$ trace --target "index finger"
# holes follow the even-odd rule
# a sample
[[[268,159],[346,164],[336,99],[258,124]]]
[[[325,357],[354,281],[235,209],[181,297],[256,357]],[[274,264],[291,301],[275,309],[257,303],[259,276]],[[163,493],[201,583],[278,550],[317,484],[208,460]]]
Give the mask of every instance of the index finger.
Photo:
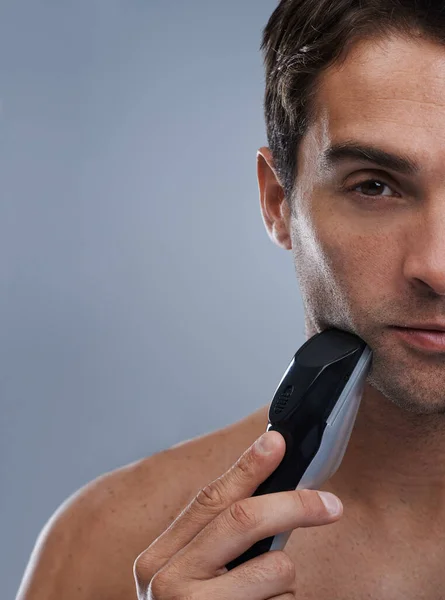
[[[230,469],[202,489],[166,530],[156,539],[150,547],[150,555],[155,556],[159,568],[188,543],[211,521],[220,513],[237,501],[251,496],[257,487],[278,467],[285,453],[285,442],[283,436],[274,430],[265,433],[259,438],[247,449]]]

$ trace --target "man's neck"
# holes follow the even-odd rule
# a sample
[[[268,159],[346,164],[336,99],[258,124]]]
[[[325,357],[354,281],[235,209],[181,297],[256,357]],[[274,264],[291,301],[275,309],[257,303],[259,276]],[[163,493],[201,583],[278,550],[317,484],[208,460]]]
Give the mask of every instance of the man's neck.
[[[328,482],[328,488],[347,503],[359,507],[364,514],[368,513],[375,521],[376,527],[380,524],[383,528],[400,527],[401,522],[408,532],[426,534],[426,523],[445,523],[445,414],[419,415],[402,410],[367,383],[355,424],[344,458],[338,470]]]
[[[330,480],[321,487],[334,493],[343,501],[346,510],[354,508],[362,519],[373,521],[373,526],[389,533],[394,528],[403,528],[408,536],[433,534],[437,525],[445,524],[445,414],[418,415],[402,410],[366,383],[365,389],[352,434],[340,467]],[[268,404],[252,415],[252,431],[259,436],[267,426]]]

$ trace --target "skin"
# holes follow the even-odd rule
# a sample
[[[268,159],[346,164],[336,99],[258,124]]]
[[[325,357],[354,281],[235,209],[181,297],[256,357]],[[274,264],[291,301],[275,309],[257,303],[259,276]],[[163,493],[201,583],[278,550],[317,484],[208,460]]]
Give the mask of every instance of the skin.
[[[332,325],[359,334],[373,350],[373,368],[343,462],[335,475],[322,487],[340,497],[346,512],[340,520],[325,527],[297,529],[285,549],[296,565],[296,597],[354,599],[439,598],[444,586],[443,555],[445,548],[445,434],[444,355],[415,351],[395,336],[389,326],[445,319],[445,94],[445,49],[427,40],[388,36],[378,40],[361,41],[351,48],[343,65],[330,67],[321,77],[315,118],[298,148],[295,192],[288,208],[269,148],[259,148],[257,162],[261,210],[267,233],[276,245],[291,251],[304,303],[307,338]],[[256,413],[222,430],[185,443],[98,479],[65,503],[42,533],[24,577],[19,600],[88,599],[103,597],[109,600],[136,599],[132,570],[134,560],[161,534],[202,487],[226,471],[249,445],[266,429],[268,405]],[[417,175],[402,175],[369,162],[349,160],[331,169],[319,159],[328,145],[352,139],[397,154],[402,152],[420,164]],[[369,179],[385,185],[359,186]],[[355,191],[339,191],[342,183]]]

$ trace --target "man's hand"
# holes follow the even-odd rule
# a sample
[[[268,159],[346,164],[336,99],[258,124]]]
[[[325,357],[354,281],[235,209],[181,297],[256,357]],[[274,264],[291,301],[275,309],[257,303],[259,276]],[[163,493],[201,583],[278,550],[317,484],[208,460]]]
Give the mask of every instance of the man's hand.
[[[276,598],[281,600],[295,598],[295,565],[284,551],[270,551],[254,558],[229,571],[225,568],[225,564],[237,557],[258,540],[299,527],[318,526],[334,522],[341,517],[343,508],[341,502],[336,513],[329,513],[316,490],[301,490],[250,497],[254,491],[277,467],[283,458],[285,450],[284,438],[277,432],[271,431],[264,434],[250,447],[226,473],[202,489],[177,518],[134,562],[134,572],[139,600],[205,600],[261,600]],[[323,492],[335,499],[334,495]]]

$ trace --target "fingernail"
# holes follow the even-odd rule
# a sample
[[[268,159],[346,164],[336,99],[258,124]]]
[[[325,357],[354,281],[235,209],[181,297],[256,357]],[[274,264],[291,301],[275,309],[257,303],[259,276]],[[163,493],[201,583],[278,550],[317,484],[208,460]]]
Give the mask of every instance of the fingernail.
[[[324,504],[326,508],[330,514],[337,514],[341,512],[342,505],[340,500],[333,494],[328,492],[321,491],[317,492]]]
[[[257,439],[255,443],[256,449],[260,452],[264,454],[269,454],[273,451],[274,445],[273,441],[270,437],[267,432],[261,435],[261,437]]]

